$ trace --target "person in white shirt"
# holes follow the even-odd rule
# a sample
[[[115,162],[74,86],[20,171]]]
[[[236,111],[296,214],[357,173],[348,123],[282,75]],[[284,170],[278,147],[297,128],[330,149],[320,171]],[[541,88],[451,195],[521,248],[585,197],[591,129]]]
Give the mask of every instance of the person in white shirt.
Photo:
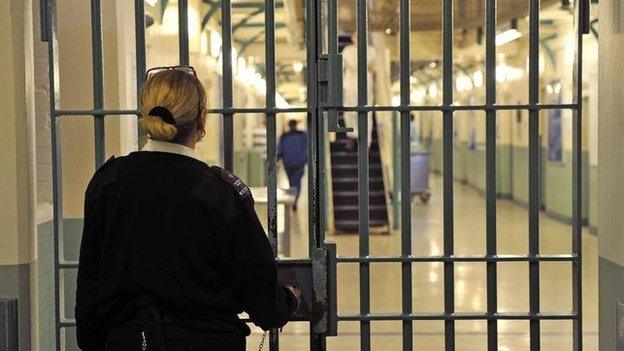
[[[357,33],[353,33],[352,38],[352,43],[345,47],[342,52],[343,60],[343,100],[344,106],[358,106],[358,62]],[[367,45],[367,105],[371,106],[374,102],[374,66],[377,56],[374,47]],[[349,138],[357,140],[358,136],[358,112],[348,111],[343,114],[345,126],[354,128],[354,132],[348,134]],[[372,116],[372,111],[368,115],[368,139],[369,147],[371,142],[373,125]]]

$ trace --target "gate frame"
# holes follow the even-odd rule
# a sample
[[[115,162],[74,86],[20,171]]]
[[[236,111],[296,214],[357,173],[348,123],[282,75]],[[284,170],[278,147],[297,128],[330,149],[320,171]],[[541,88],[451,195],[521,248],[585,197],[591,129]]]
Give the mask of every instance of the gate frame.
[[[367,114],[376,111],[395,111],[400,114],[401,156],[401,198],[409,200],[409,125],[410,111],[437,111],[443,114],[443,135],[444,255],[416,256],[411,254],[411,205],[409,201],[401,202],[401,256],[369,256],[368,216],[359,216],[359,256],[338,257],[338,263],[358,263],[360,276],[360,312],[356,314],[336,314],[337,321],[359,321],[361,350],[370,351],[370,321],[402,321],[403,350],[411,350],[413,345],[413,321],[436,320],[445,322],[445,351],[455,350],[455,320],[487,320],[488,350],[498,350],[498,320],[528,320],[530,325],[530,350],[540,350],[540,321],[545,320],[573,320],[574,351],[582,351],[581,187],[582,73],[583,34],[589,33],[589,0],[574,1],[574,19],[576,36],[572,103],[546,104],[539,103],[539,0],[529,0],[529,104],[506,105],[496,104],[496,0],[486,0],[486,103],[482,105],[453,105],[453,0],[443,0],[443,104],[436,106],[410,105],[410,0],[400,0],[400,106],[368,106],[367,101],[367,75],[358,77],[358,105],[354,107],[323,104],[319,80],[319,62],[323,49],[324,29],[322,15],[326,2],[328,19],[327,42],[329,55],[337,55],[337,0],[306,1],[305,6],[306,20],[307,50],[307,107],[277,108],[275,102],[275,0],[265,0],[265,32],[267,71],[266,87],[267,95],[265,108],[233,108],[231,56],[232,44],[231,0],[221,0],[223,60],[223,108],[207,109],[207,113],[223,115],[224,153],[225,169],[233,170],[233,116],[238,113],[264,113],[267,117],[268,234],[273,251],[277,253],[276,139],[275,120],[278,113],[306,112],[308,132],[309,250],[321,247],[325,240],[325,194],[321,190],[325,181],[325,144],[327,129],[326,117],[338,112],[358,112],[358,145],[368,145]],[[59,68],[56,0],[43,0],[45,4],[44,39],[48,40],[53,184],[55,319],[56,351],[62,350],[62,329],[75,326],[75,321],[64,316],[64,287],[60,271],[78,268],[78,262],[65,260],[63,246],[62,179],[60,140],[57,119],[62,116],[92,116],[94,120],[96,168],[104,163],[104,120],[105,116],[140,115],[139,110],[106,110],[103,95],[101,0],[91,0],[94,108],[90,110],[61,110],[59,104]],[[573,111],[573,190],[572,253],[557,255],[539,254],[539,111],[550,109],[565,109]],[[529,114],[529,255],[498,255],[496,247],[496,111],[525,109]],[[486,255],[454,255],[453,177],[452,126],[454,111],[486,111]],[[539,288],[539,262],[570,262],[572,266],[573,311],[569,312],[540,313]],[[487,313],[455,312],[453,268],[455,262],[484,262],[487,269]],[[528,262],[529,268],[530,311],[526,313],[497,312],[497,262]],[[402,263],[402,313],[370,313],[370,262]],[[413,313],[412,308],[412,262],[444,263],[444,313]],[[143,85],[146,66],[145,51],[144,0],[135,0],[137,89]],[[358,70],[366,71],[367,8],[365,0],[358,0],[356,5],[358,37]],[[359,213],[368,213],[368,148],[358,148]],[[188,0],[179,0],[179,40],[180,64],[189,64],[187,16]],[[310,350],[326,350],[325,335],[313,333],[310,329]],[[271,350],[278,350],[278,334],[274,329],[269,339]],[[339,83],[329,77],[335,89]]]

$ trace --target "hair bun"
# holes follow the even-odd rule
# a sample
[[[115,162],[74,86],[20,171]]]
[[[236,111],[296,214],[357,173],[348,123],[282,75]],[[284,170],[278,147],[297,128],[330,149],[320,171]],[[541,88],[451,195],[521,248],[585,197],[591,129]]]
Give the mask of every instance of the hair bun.
[[[156,106],[151,109],[148,114],[150,116],[154,116],[159,117],[165,122],[169,124],[174,125],[176,124],[172,114],[166,107],[160,106]]]

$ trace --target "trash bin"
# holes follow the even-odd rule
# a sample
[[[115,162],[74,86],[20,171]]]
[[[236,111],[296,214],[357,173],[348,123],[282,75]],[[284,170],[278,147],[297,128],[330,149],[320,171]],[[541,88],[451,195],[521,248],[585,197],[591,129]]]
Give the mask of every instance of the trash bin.
[[[419,196],[422,202],[426,204],[430,200],[429,179],[429,157],[430,153],[427,151],[411,151],[410,164],[411,175],[410,184],[412,198]]]

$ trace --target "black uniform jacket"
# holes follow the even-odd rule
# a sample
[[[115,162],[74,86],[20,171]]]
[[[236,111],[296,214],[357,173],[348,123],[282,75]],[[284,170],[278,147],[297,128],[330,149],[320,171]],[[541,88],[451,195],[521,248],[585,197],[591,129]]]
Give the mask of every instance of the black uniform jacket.
[[[226,333],[247,336],[250,330],[236,315],[246,311],[254,323],[264,329],[283,326],[296,308],[296,302],[289,290],[276,284],[276,264],[269,242],[253,208],[253,200],[247,186],[228,172],[183,155],[151,151],[134,152],[127,156],[111,159],[95,173],[86,190],[84,224],[77,283],[76,314],[78,344],[84,350],[102,349],[108,328],[123,323],[137,313],[137,296],[149,295],[176,325],[211,334]]]

